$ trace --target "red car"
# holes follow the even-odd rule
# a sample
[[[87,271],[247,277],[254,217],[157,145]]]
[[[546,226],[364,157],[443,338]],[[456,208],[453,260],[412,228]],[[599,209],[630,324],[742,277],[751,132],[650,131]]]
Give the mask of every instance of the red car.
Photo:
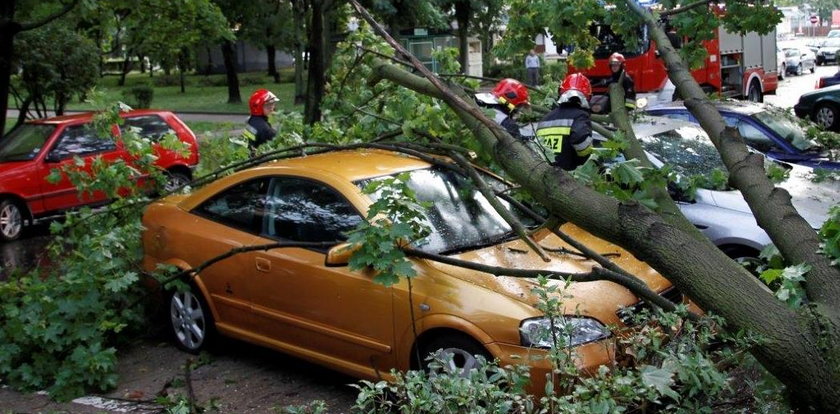
[[[0,142],[0,240],[7,241],[17,239],[25,226],[38,219],[80,206],[105,202],[105,194],[81,195],[65,176],[58,184],[49,183],[46,178],[52,170],[72,163],[75,155],[87,161],[88,167],[94,158],[101,157],[107,161],[125,160],[130,162],[130,157],[121,140],[98,137],[91,124],[93,113],[85,113],[30,121],[10,131]],[[121,126],[113,125],[113,134],[118,137],[126,128],[131,127],[140,135],[154,140],[172,132],[190,148],[190,154],[186,157],[158,147],[156,165],[169,175],[167,190],[191,181],[192,170],[198,162],[198,147],[195,135],[186,125],[171,112],[154,110],[136,110],[122,113],[125,122]]]

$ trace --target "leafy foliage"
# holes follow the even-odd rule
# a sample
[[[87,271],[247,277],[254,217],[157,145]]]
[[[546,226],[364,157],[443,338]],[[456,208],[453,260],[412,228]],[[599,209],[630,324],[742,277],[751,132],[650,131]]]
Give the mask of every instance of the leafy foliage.
[[[821,245],[822,251],[823,253],[832,258],[832,263],[836,266],[840,265],[840,206],[833,206],[829,212],[829,218],[822,226],[819,233],[823,241]]]
[[[116,343],[130,331],[144,326],[145,317],[142,299],[147,292],[140,284],[140,275],[137,265],[141,256],[140,237],[140,213],[148,188],[137,188],[136,177],[143,172],[163,179],[162,174],[153,167],[154,157],[149,142],[128,130],[122,137],[126,147],[138,161],[130,166],[123,163],[107,164],[95,160],[92,172],[86,172],[82,161],[60,172],[53,171],[53,177],[68,176],[81,192],[102,191],[115,198],[115,202],[102,212],[85,208],[75,214],[68,214],[63,222],[53,222],[51,228],[54,238],[47,251],[52,265],[46,269],[38,269],[25,276],[0,283],[0,374],[12,385],[19,389],[36,390],[46,389],[53,398],[64,400],[77,396],[89,389],[104,390],[116,385]],[[113,106],[111,110],[98,115],[95,124],[105,134],[118,119],[120,106]]]
[[[48,25],[40,29],[24,32],[15,38],[17,55],[16,60],[21,70],[20,80],[20,89],[17,94],[19,100],[31,100],[40,108],[46,109],[46,102],[54,102],[54,110],[60,112],[71,98],[82,95],[96,84],[99,69],[97,64],[99,60],[98,51],[93,42],[77,34],[68,28],[57,25]]]
[[[397,283],[401,277],[409,278],[415,276],[416,272],[400,247],[401,244],[411,244],[420,241],[430,234],[430,230],[421,212],[428,208],[429,204],[417,202],[414,192],[404,183],[408,180],[408,173],[403,173],[391,178],[371,181],[363,191],[369,194],[378,193],[378,198],[369,209],[366,222],[362,222],[350,235],[348,241],[355,250],[349,262],[351,270],[361,270],[372,267],[377,273],[373,281],[388,286]]]

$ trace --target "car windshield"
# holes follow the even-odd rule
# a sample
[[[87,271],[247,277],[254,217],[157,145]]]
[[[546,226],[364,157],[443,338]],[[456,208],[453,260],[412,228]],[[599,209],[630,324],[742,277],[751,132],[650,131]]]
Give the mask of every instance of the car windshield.
[[[832,38],[827,40],[820,46],[823,47],[840,47],[840,38]]]
[[[432,203],[424,213],[427,223],[431,228],[431,235],[414,245],[418,248],[432,253],[449,254],[490,246],[515,237],[510,226],[495,210],[488,201],[468,179],[448,169],[434,167],[409,171],[408,187],[415,192],[418,201]],[[505,207],[511,209],[513,213],[526,227],[534,227],[538,223],[516,209],[512,209],[507,201],[499,200]],[[484,180],[496,191],[506,189],[507,185],[491,176],[483,175]],[[365,180],[356,184],[363,189],[371,180]],[[379,193],[369,194],[374,201],[380,197]]]
[[[726,171],[718,152],[702,129],[695,126],[685,126],[647,136],[641,137],[642,145],[646,151],[655,155],[663,162],[670,165],[677,173],[686,176],[705,175],[715,169]]]
[[[805,132],[788,114],[778,110],[769,110],[756,113],[750,117],[765,125],[776,133],[780,137],[802,152],[816,147],[815,143],[808,139]]]
[[[25,161],[34,159],[38,154],[56,128],[54,125],[36,124],[23,124],[9,132],[0,142],[0,162]]]

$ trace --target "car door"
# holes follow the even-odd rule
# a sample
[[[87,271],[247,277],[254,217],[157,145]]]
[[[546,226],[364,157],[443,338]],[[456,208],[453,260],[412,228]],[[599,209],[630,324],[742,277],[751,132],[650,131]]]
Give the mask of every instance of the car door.
[[[224,190],[203,202],[191,211],[197,218],[180,240],[185,249],[191,266],[197,266],[212,258],[224,256],[235,249],[259,244],[264,241],[257,235],[261,232],[269,179],[265,178],[256,178],[239,183]],[[248,283],[254,279],[256,270],[253,265],[253,259],[246,254],[234,254],[206,268],[198,276],[206,291],[208,300],[214,308],[217,327],[224,332],[235,334],[254,330],[254,319],[252,314]]]
[[[49,211],[63,210],[87,204],[105,201],[105,193],[99,192],[81,194],[64,173],[57,183],[48,183],[47,178],[52,170],[64,168],[75,164],[77,156],[83,164],[81,170],[89,173],[91,169],[91,164],[96,157],[101,157],[107,164],[122,158],[116,142],[111,137],[100,137],[95,129],[89,124],[79,124],[66,126],[59,134],[57,139],[38,167],[39,182],[42,187],[44,210]]]
[[[258,270],[249,284],[258,333],[274,341],[274,345],[310,358],[340,360],[345,369],[358,375],[372,377],[376,370],[387,370],[393,366],[393,325],[391,288],[373,283],[371,271],[359,272],[351,271],[348,266],[325,267],[326,248],[297,248],[274,249],[252,253],[253,266]],[[263,226],[265,241],[328,242],[346,239],[345,233],[362,221],[361,215],[335,190],[322,183],[302,178],[278,176],[272,179]]]

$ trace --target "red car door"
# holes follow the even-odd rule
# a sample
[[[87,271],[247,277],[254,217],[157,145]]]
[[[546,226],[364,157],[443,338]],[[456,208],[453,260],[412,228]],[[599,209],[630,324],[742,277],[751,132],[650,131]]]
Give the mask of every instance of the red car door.
[[[111,163],[125,158],[122,150],[111,137],[99,137],[93,127],[88,124],[67,125],[59,134],[47,153],[41,160],[38,167],[38,180],[41,184],[45,211],[52,211],[63,210],[105,200],[105,195],[100,192],[81,194],[65,175],[56,183],[47,182],[47,178],[53,169],[61,169],[75,164],[77,156],[83,164],[82,171],[91,172],[91,164],[95,158],[102,157],[104,161]]]

